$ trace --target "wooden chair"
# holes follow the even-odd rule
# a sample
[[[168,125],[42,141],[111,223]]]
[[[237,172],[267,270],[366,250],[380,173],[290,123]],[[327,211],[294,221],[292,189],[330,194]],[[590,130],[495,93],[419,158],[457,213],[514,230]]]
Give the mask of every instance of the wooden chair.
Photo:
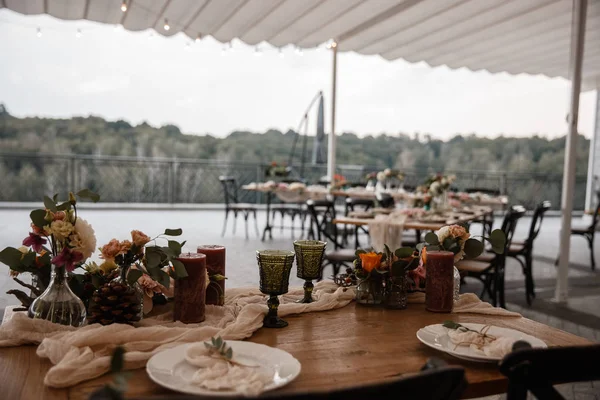
[[[600,359],[600,344],[584,346],[553,347],[544,349],[538,348],[532,348],[527,342],[518,342],[513,347],[514,351],[507,355],[499,364],[499,369],[509,380],[507,395],[507,400],[526,400],[528,390],[538,399],[564,399],[552,385],[563,383],[586,382],[600,380],[600,367],[589,367]],[[588,364],[585,360],[589,360],[592,364]]]
[[[351,267],[355,257],[355,249],[344,248],[342,243],[338,237],[338,226],[332,222],[336,217],[335,205],[333,201],[327,200],[307,200],[307,206],[308,212],[311,217],[311,224],[309,230],[309,237],[319,240],[326,241],[333,246],[334,250],[326,252],[324,259],[324,267],[330,264],[333,268],[334,275],[338,274],[341,266]]]
[[[595,270],[594,244],[594,237],[597,226],[599,221],[600,205],[600,191],[596,191],[597,199],[597,205],[593,217],[592,222],[589,226],[585,227],[572,227],[571,231],[571,235],[575,235],[582,236],[587,239],[590,250],[591,262],[591,266],[592,270]]]
[[[238,189],[235,178],[228,176],[220,176],[219,180],[223,188],[225,204],[225,217],[222,232],[222,236],[224,236],[229,213],[233,212],[234,217],[233,228],[234,235],[236,231],[236,225],[238,213],[243,215],[245,222],[245,228],[246,238],[248,238],[248,219],[250,214],[252,214],[254,218],[256,233],[259,237],[256,214],[256,207],[253,205],[239,202],[238,199],[237,189]]]
[[[447,366],[443,360],[433,358],[428,360],[420,372],[405,375],[382,383],[358,386],[328,391],[316,391],[312,392],[307,387],[305,393],[293,394],[280,393],[276,391],[263,393],[259,398],[289,400],[353,400],[376,399],[401,399],[414,400],[418,399],[439,400],[458,400],[467,386],[464,369],[456,366]],[[199,399],[196,396],[177,394],[157,396],[156,400],[184,400]],[[101,400],[110,399],[110,397],[94,397],[94,400]],[[235,399],[244,399],[240,396]]]
[[[530,305],[533,297],[535,299],[535,290],[532,269],[533,245],[535,240],[539,233],[545,213],[551,208],[551,203],[548,201],[544,201],[539,203],[534,212],[529,231],[528,237],[523,241],[519,241],[513,240],[506,256],[514,258],[521,264],[525,277],[526,299],[528,304]]]
[[[522,206],[512,206],[508,211],[503,221],[501,229],[506,234],[506,244],[504,253],[499,255],[494,255],[490,259],[484,258],[469,260],[463,260],[458,262],[456,266],[463,276],[476,278],[483,283],[483,289],[480,295],[481,299],[487,293],[494,307],[499,303],[500,306],[505,308],[504,278],[504,273],[506,257],[511,244],[518,220],[523,217],[526,211]]]

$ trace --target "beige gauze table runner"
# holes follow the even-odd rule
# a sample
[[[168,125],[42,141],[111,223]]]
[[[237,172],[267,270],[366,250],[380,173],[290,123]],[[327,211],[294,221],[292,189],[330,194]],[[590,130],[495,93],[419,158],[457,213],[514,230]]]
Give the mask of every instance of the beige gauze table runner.
[[[37,351],[38,356],[48,358],[53,365],[45,376],[44,383],[51,387],[67,387],[102,375],[109,371],[110,358],[115,346],[122,345],[125,349],[125,368],[130,369],[142,368],[153,354],[184,343],[205,341],[214,336],[220,336],[226,340],[241,340],[249,337],[262,326],[264,317],[267,312],[266,296],[255,288],[235,288],[226,290],[224,307],[206,306],[206,320],[199,324],[186,324],[172,321],[172,311],[142,320],[135,327],[123,324],[103,326],[96,324],[76,328],[54,324],[47,321],[29,319],[24,312],[14,313],[6,318],[0,329],[0,347],[39,344]],[[303,297],[303,288],[292,288],[289,293],[280,297],[279,316],[329,310],[344,307],[355,298],[354,288],[341,288],[331,281],[321,281],[315,285],[313,296],[317,301],[309,304],[293,303]],[[461,312],[520,317],[520,315],[484,303],[473,294],[464,294],[455,305],[453,312]],[[424,293],[411,293],[408,302],[424,303]]]
[[[371,242],[371,245],[375,251],[380,252],[384,251],[384,245],[387,244],[392,251],[402,246],[402,241],[404,225],[407,218],[406,215],[395,212],[388,215],[377,215],[373,220],[368,223],[369,234]]]

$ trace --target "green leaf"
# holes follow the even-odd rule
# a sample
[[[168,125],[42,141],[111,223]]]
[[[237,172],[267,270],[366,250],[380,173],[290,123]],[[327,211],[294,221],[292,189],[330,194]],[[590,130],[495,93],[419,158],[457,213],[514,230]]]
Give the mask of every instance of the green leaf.
[[[182,244],[179,243],[179,242],[172,240],[168,240],[168,246],[173,252],[175,254],[178,256],[181,254]]]
[[[406,262],[402,261],[398,260],[400,261],[397,261],[392,264],[390,272],[391,272],[391,276],[396,277],[401,276],[406,273],[405,268],[407,264]]]
[[[36,255],[37,255],[35,252],[31,251],[25,254],[24,254],[21,260],[22,264],[27,267],[31,267],[35,266]]]
[[[434,232],[428,232],[425,236],[425,240],[428,244],[433,245],[440,245],[439,240],[437,236]]]
[[[395,251],[395,255],[399,258],[407,258],[412,256],[414,252],[414,249],[409,247],[403,247],[399,248]]]
[[[426,248],[426,243],[421,243],[417,244],[415,248],[416,248],[420,253],[425,246]]]
[[[495,253],[500,254],[504,253],[506,244],[506,237],[503,231],[499,229],[495,229],[497,230],[492,231],[490,235],[489,241],[492,245],[492,249]]]
[[[24,255],[17,249],[12,247],[8,247],[0,252],[0,262],[1,262],[8,266],[13,270],[21,272],[22,270],[22,266],[21,257]]]
[[[166,229],[165,228],[164,235],[171,236],[180,236],[182,233],[182,229],[180,228],[176,229]]]
[[[219,336],[218,336],[215,341],[215,345],[218,349],[219,348],[221,347],[223,343],[223,339]]]
[[[187,277],[188,275],[187,271],[184,265],[181,261],[177,260],[172,260],[173,268],[174,266],[175,274],[177,279]]]
[[[211,281],[220,281],[225,280],[228,278],[223,275],[219,274],[214,274],[209,276]],[[175,261],[177,261],[176,259]]]
[[[448,237],[443,241],[442,246],[445,250],[450,251],[451,248],[456,245],[456,241],[454,238]]]
[[[355,252],[356,257],[359,257],[360,254],[366,254],[367,252],[363,249],[357,249]]]
[[[482,254],[484,250],[484,246],[483,242],[481,242],[475,239],[469,238],[465,243],[464,250],[467,258],[475,258]]]
[[[118,373],[122,371],[123,370],[125,349],[121,346],[117,346],[114,351],[111,358],[110,369],[111,373]]]
[[[228,348],[225,354],[225,356],[228,360],[232,359],[232,348],[230,348],[232,347]]]
[[[53,212],[58,212],[56,204],[52,199],[47,196],[44,196],[43,200],[45,208]]]
[[[95,203],[99,201],[100,200],[100,196],[96,193],[88,189],[84,189],[76,193],[76,195],[82,198],[86,198],[91,200]]]
[[[57,206],[57,210],[62,211],[66,211],[71,210],[72,205],[71,204],[68,200],[67,202],[61,203],[61,204]]]
[[[53,202],[56,203],[57,203],[58,198],[58,194],[54,194],[52,198]]]
[[[439,251],[441,249],[439,245],[427,245],[426,247],[427,251]]]
[[[161,255],[156,251],[154,247],[148,247],[146,253],[145,257],[146,259],[146,266],[150,271],[150,269],[154,269],[160,267],[161,261]]]
[[[33,210],[30,214],[30,218],[34,225],[42,229],[45,225],[49,225],[49,222],[45,220],[46,212],[44,209],[35,209],[37,210]]]
[[[453,321],[449,320],[446,321],[444,321],[443,326],[447,328],[456,330],[457,329],[463,325],[458,324]]]
[[[158,278],[157,281],[159,283],[167,288],[170,286],[170,277],[166,272],[162,270],[158,270],[157,275]]]
[[[139,270],[135,269],[130,269],[127,276],[127,280],[130,285],[134,285],[137,281],[143,274],[143,272]]]

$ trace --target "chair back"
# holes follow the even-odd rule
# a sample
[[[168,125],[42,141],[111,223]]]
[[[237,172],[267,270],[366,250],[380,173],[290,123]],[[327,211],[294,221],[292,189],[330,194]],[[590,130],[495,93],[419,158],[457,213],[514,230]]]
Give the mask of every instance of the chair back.
[[[561,383],[584,382],[600,380],[600,368],[591,367],[583,360],[600,360],[600,344],[581,346],[553,347],[549,348],[532,348],[527,344],[519,342],[522,346],[505,356],[499,365],[499,369],[509,380],[507,400],[525,400],[530,390],[537,399],[564,399],[554,388],[553,385]]]
[[[361,211],[367,211],[374,207],[374,201],[370,199],[361,199],[348,197],[345,201],[345,215],[347,216],[351,211],[355,211],[357,206],[361,208],[360,212]]]
[[[466,188],[465,191],[467,193],[481,193],[486,194],[492,196],[500,196],[501,193],[500,190],[494,189],[482,188],[475,187],[471,188]]]
[[[336,224],[332,223],[336,216],[336,211],[334,201],[328,200],[308,200],[306,203],[308,211],[311,217],[311,228],[312,236],[318,240],[329,241],[334,244],[335,249],[342,247],[337,238],[338,233]]]
[[[597,199],[597,203],[593,217],[592,222],[589,228],[587,228],[591,231],[595,230],[599,221],[600,205],[600,190],[596,192]]]
[[[225,204],[227,208],[232,204],[238,203],[237,186],[235,177],[229,176],[219,176],[219,180],[223,188]]]
[[[506,250],[510,247],[516,228],[518,220],[525,215],[526,209],[520,205],[511,206],[506,214],[502,223],[501,229],[504,233],[506,237],[506,244],[505,253],[506,255]]]
[[[534,241],[537,237],[541,228],[541,227],[545,213],[551,208],[551,203],[548,201],[543,201],[536,206],[530,227],[528,238],[526,240],[526,246],[532,246]]]
[[[376,193],[376,198],[378,202],[380,207],[385,208],[393,208],[395,205],[395,201],[393,197],[390,194],[386,193]]]

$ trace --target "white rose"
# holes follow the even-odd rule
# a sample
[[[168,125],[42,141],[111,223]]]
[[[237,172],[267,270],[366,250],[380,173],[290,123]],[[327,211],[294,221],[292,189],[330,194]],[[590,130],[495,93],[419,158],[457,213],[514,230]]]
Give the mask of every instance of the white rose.
[[[88,222],[81,218],[77,218],[75,225],[75,233],[70,236],[70,245],[77,251],[83,254],[84,259],[88,258],[92,255],[96,248],[96,239],[94,230]]]
[[[391,176],[391,169],[389,168],[387,168],[383,170],[384,174],[384,175],[388,177]]]
[[[437,231],[435,232],[438,238],[439,243],[443,243],[446,238],[450,237],[450,227],[448,226],[444,226]]]
[[[381,182],[385,180],[386,178],[385,173],[380,171],[380,172],[377,173],[377,180]]]
[[[430,185],[429,191],[434,195],[436,195],[440,193],[440,184],[437,180]]]

